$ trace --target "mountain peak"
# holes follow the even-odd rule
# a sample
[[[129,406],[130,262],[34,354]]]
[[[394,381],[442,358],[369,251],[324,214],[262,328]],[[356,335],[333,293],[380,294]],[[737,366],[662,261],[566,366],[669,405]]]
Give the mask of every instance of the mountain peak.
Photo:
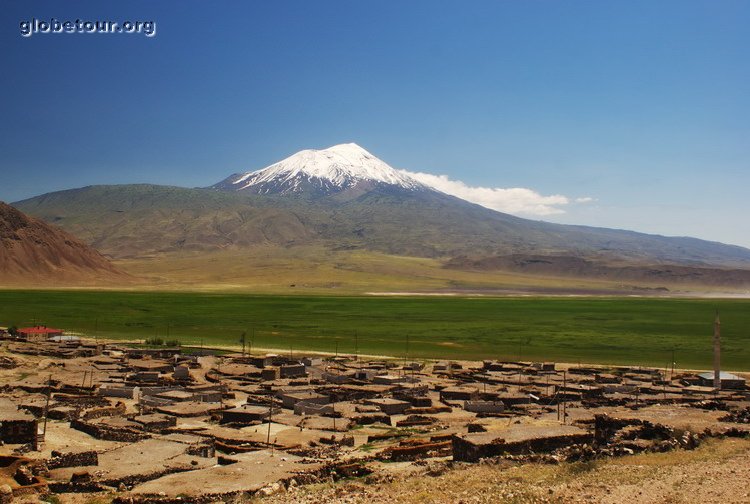
[[[310,189],[324,193],[331,193],[354,187],[364,183],[397,186],[403,189],[416,190],[424,188],[423,184],[396,170],[355,143],[344,143],[320,150],[309,149],[300,151],[285,159],[260,170],[233,175],[213,187],[226,190],[247,190],[262,194],[303,192]]]

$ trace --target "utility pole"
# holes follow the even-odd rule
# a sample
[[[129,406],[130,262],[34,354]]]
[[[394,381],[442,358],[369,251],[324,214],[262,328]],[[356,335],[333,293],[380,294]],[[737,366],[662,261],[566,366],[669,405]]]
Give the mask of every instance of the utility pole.
[[[637,384],[636,386],[635,397],[636,407],[638,407],[639,401],[639,396],[640,388]]]
[[[673,347],[671,352],[672,356],[671,361],[671,366],[670,381],[670,383],[673,379],[675,368],[675,350]]]
[[[406,351],[403,364],[403,376],[406,377],[407,370],[406,367],[409,356],[409,348],[410,340],[409,333],[406,333]]]
[[[336,425],[336,409],[335,411],[336,396],[334,392],[332,395],[332,400],[333,400],[332,404],[333,418],[333,427],[334,433],[337,432]]]
[[[714,377],[713,384],[715,389],[720,390],[721,388],[721,376],[720,378],[721,370],[720,360],[721,354],[721,345],[720,322],[718,309],[717,308],[714,324],[714,333],[713,338],[714,354],[713,358],[714,370]]]
[[[48,381],[47,394],[44,412],[44,419],[42,439],[45,440],[46,438],[46,430],[48,417],[49,407],[51,392],[51,381],[52,375],[50,374]]]
[[[563,424],[567,423],[566,422],[567,410],[567,398],[566,393],[567,383],[566,378],[567,372],[565,369],[563,372]]]
[[[270,441],[271,427],[273,408],[273,395],[272,386],[270,383],[269,388],[269,415],[268,422],[267,441],[267,445],[270,446]],[[273,456],[273,450],[272,453]]]
[[[355,359],[358,363],[359,360],[358,355],[358,333],[356,329],[355,329],[354,333],[355,341]]]
[[[255,336],[255,330],[254,326],[251,330],[250,350],[249,353],[252,354],[252,349]]]

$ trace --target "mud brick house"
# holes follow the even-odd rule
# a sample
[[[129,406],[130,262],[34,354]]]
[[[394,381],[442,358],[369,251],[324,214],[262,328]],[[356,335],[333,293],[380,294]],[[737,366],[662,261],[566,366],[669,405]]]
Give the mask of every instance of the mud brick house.
[[[136,372],[151,372],[166,373],[173,372],[174,367],[171,363],[160,360],[143,359],[141,360],[131,361],[129,365],[132,370]]]
[[[184,365],[177,365],[174,369],[173,375],[173,379],[180,381],[186,380],[190,380],[189,366]]]
[[[24,411],[19,411],[13,402],[4,398],[0,398],[0,441],[6,444],[31,444],[34,450],[37,448],[38,436],[38,423],[36,418],[32,415]]]
[[[396,415],[401,414],[413,405],[409,402],[391,398],[376,398],[374,399],[369,399],[365,400],[365,404],[376,406],[384,413],[388,415]]]
[[[274,358],[271,354],[266,356],[251,356],[246,359],[252,365],[258,368],[264,368],[268,366],[272,366],[273,364]]]
[[[284,408],[293,409],[296,403],[303,401],[307,403],[320,404],[327,404],[331,401],[328,396],[311,391],[294,391],[296,392],[285,393],[281,394],[282,403]]]
[[[164,348],[130,348],[126,349],[127,357],[130,359],[139,359],[148,356],[152,358],[165,359],[174,359],[174,357],[181,354],[181,348],[177,347],[168,347]]]
[[[722,371],[720,374],[720,381],[721,389],[737,389],[741,390],[745,388],[746,380],[738,376],[731,373]],[[714,372],[706,372],[698,375],[698,385],[708,387],[713,387]]]
[[[405,382],[406,378],[401,376],[389,375],[377,375],[372,378],[372,382],[376,384],[389,385],[393,385]]]
[[[269,415],[269,407],[252,405],[244,405],[221,411],[222,418],[220,423],[224,424],[228,423],[249,424],[260,423],[267,419]]]
[[[265,367],[261,372],[261,379],[264,381],[271,381],[276,380],[280,378],[280,369],[277,367]]]
[[[548,426],[532,425],[515,425],[511,428],[492,432],[461,434],[452,436],[453,456],[453,461],[475,462],[482,458],[510,454],[547,453],[561,447],[573,444],[589,443],[593,442],[593,434],[577,427],[568,425],[552,425]]]
[[[143,429],[152,432],[159,432],[174,426],[176,425],[176,417],[168,415],[155,413],[155,414],[142,415],[134,417],[133,421],[143,426]]]
[[[299,401],[294,406],[294,411],[295,415],[316,415],[321,416],[334,414],[335,412],[333,404],[321,404],[304,401]]]
[[[307,375],[306,370],[304,364],[299,363],[297,364],[292,364],[282,365],[280,368],[280,374],[281,378],[287,378],[302,377]]]
[[[480,413],[502,413],[505,409],[505,404],[501,401],[465,401],[464,405],[464,409],[469,412]]]
[[[465,386],[453,386],[445,388],[440,391],[440,400],[443,401],[449,400],[470,401],[477,400],[479,396],[478,388]]]

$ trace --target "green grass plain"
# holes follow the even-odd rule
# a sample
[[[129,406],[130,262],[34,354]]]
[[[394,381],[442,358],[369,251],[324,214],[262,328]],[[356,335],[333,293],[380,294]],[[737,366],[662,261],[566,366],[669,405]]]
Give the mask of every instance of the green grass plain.
[[[156,336],[166,339],[178,339],[185,345],[238,345],[241,333],[246,330],[255,347],[333,352],[354,353],[356,331],[359,353],[403,357],[408,353],[411,358],[498,359],[527,359],[590,363],[668,366],[673,348],[678,368],[707,368],[711,367],[714,311],[719,308],[722,322],[723,359],[724,369],[750,370],[750,300],[587,297],[331,296],[280,296],[221,293],[84,291],[36,291],[4,290],[0,292],[0,325],[29,325],[36,322],[100,337],[119,339],[143,339]]]

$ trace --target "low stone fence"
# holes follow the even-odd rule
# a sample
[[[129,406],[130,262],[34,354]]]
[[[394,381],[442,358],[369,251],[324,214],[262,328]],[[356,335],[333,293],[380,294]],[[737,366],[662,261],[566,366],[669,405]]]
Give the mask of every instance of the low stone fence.
[[[98,465],[98,456],[96,451],[91,450],[77,453],[63,453],[55,451],[52,452],[52,458],[48,459],[47,466],[50,469],[54,469],[66,467],[93,466]]]
[[[125,415],[126,411],[126,406],[123,402],[119,402],[113,407],[97,408],[85,411],[81,416],[81,419],[85,421],[109,416],[120,416]]]
[[[98,439],[122,442],[136,442],[141,440],[150,438],[151,436],[147,434],[122,428],[113,428],[102,425],[89,423],[75,419],[70,422],[70,427],[90,435]]]

